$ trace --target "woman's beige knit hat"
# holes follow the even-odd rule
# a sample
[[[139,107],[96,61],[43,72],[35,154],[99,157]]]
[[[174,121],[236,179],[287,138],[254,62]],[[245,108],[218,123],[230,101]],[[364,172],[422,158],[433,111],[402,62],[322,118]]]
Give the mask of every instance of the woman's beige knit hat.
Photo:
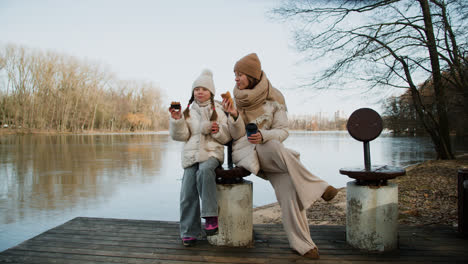
[[[262,73],[261,65],[260,61],[256,53],[252,53],[245,56],[238,61],[236,63],[234,67],[234,71],[241,72],[255,78],[260,81]]]

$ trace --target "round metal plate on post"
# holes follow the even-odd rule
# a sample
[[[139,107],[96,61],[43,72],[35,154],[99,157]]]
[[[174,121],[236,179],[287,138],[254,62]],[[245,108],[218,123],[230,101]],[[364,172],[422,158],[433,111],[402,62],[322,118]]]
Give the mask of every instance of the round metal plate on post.
[[[387,185],[386,181],[406,174],[405,169],[391,166],[372,166],[370,160],[370,151],[369,142],[377,138],[381,133],[383,129],[383,121],[380,115],[375,110],[368,108],[360,108],[352,113],[347,122],[347,130],[352,137],[357,140],[363,142],[364,146],[364,158],[365,164],[364,168],[344,168],[340,169],[340,173],[357,180],[357,184],[362,185],[373,185],[378,186]]]
[[[366,142],[371,141],[378,137],[381,133],[383,128],[383,122],[381,116],[377,112],[372,109],[368,108],[360,108],[352,113],[348,120],[347,125],[347,129],[350,135],[355,139],[359,141]]]

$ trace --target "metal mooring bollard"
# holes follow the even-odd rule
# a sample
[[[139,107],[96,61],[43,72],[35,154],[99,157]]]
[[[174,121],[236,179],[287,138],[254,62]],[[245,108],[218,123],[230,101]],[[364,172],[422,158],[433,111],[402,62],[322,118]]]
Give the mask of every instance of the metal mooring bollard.
[[[355,139],[364,143],[364,168],[348,168],[340,169],[340,173],[346,175],[356,180],[347,183],[347,204],[346,227],[346,241],[352,246],[363,250],[384,252],[396,249],[398,244],[398,186],[394,183],[388,183],[387,180],[406,174],[404,169],[398,167],[384,166],[371,166],[369,142],[373,140],[379,136],[383,128],[382,120],[379,114],[373,110],[368,108],[362,108],[353,112],[348,120],[347,127],[349,134]]]
[[[468,168],[463,168],[458,170],[458,231],[463,237],[468,237]]]

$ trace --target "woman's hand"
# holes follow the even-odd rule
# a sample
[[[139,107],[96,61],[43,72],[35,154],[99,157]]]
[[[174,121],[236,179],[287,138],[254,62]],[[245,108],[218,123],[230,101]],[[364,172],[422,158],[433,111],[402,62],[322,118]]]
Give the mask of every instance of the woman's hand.
[[[211,133],[214,134],[218,133],[219,131],[219,127],[217,123],[218,122],[213,122],[211,128]]]
[[[180,110],[177,110],[173,108],[169,108],[169,112],[171,113],[171,117],[176,120],[180,119],[182,115]]]
[[[256,132],[258,133],[252,134],[249,138],[248,136],[248,141],[253,144],[261,144],[263,141],[263,137],[260,131]]]
[[[228,100],[227,99],[223,99],[222,104],[223,108],[232,116],[236,118],[238,116],[238,112],[234,105]]]

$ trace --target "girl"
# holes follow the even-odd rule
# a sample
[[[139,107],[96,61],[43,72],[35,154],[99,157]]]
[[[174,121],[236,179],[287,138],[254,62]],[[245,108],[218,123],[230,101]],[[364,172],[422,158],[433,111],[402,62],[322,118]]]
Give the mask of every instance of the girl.
[[[236,84],[233,91],[236,106],[223,99],[223,105],[229,114],[228,124],[234,141],[232,157],[237,166],[243,167],[252,173],[268,179],[273,187],[282,212],[282,221],[291,247],[301,255],[314,259],[319,259],[318,249],[311,239],[306,215],[306,211],[315,200],[321,197],[327,201],[332,200],[338,191],[326,182],[308,171],[299,160],[299,153],[286,148],[282,143],[288,136],[288,121],[286,113],[286,105],[283,95],[271,85],[266,75],[262,70],[260,62],[256,54],[252,53],[240,59],[234,66]],[[255,123],[259,131],[247,138],[245,128],[247,123]]]
[[[192,84],[192,94],[187,107],[183,113],[173,108],[168,109],[171,113],[170,124],[170,135],[173,140],[185,142],[182,154],[182,165],[184,169],[180,195],[180,233],[184,246],[192,246],[201,234],[201,221],[200,216],[205,219],[205,231],[207,235],[214,235],[218,228],[218,209],[216,193],[215,168],[224,162],[224,144],[231,140],[227,124],[227,118],[220,104],[214,101],[215,89],[211,70],[204,70],[198,78]],[[201,214],[200,211],[200,202],[201,198]]]

